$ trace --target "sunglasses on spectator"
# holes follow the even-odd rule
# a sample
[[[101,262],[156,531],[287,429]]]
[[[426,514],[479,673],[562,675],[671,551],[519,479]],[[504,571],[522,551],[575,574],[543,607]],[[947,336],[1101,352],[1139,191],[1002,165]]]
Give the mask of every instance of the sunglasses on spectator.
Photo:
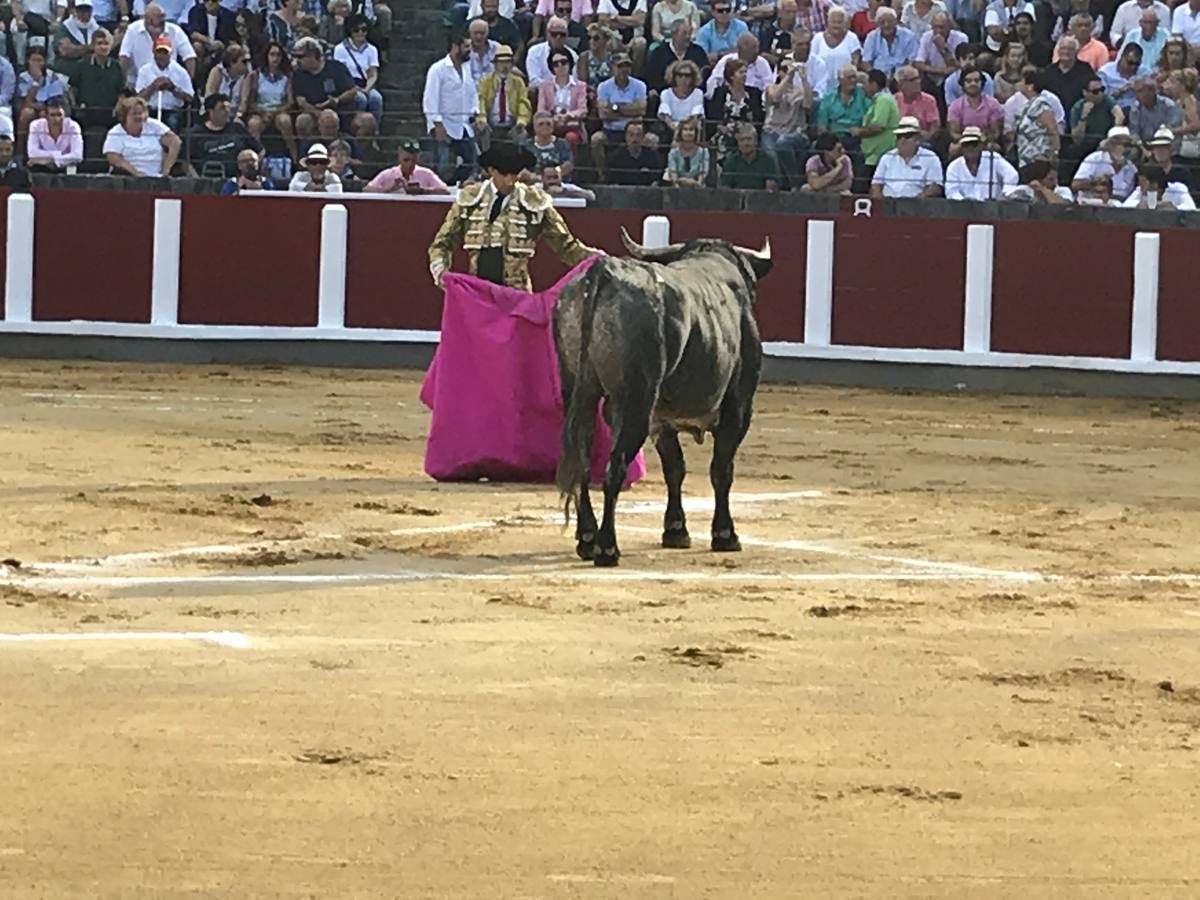
[[[554,67],[563,66],[569,66],[571,61],[560,58],[553,61],[552,64]]]
[[[713,7],[713,12],[716,14],[725,14],[731,12],[731,7]]]
[[[548,32],[550,36],[566,36],[567,32],[559,30],[551,31]]]
[[[1105,92],[1105,88],[1102,86],[1098,86],[1094,87],[1089,87],[1085,89],[1089,93],[1093,93],[1102,94]]]

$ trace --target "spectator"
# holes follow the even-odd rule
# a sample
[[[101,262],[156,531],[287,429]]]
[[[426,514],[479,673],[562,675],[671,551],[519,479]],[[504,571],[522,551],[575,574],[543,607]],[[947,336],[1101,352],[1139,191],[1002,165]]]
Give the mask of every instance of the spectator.
[[[748,33],[748,28],[744,22],[732,16],[732,6],[730,0],[715,0],[712,5],[712,19],[701,27],[695,37],[696,43],[704,50],[709,64],[714,65],[723,57],[735,51],[738,38]]]
[[[126,83],[120,64],[111,58],[112,40],[111,34],[106,29],[99,29],[92,34],[91,45],[91,55],[80,63],[71,76],[70,83],[74,101],[74,116],[83,129],[102,129],[106,131],[115,123],[114,110]]]
[[[354,137],[341,129],[341,120],[336,112],[327,109],[322,111],[317,115],[315,135],[306,136],[301,142],[301,152],[305,154],[311,146],[318,143],[322,144],[328,149],[334,141],[342,140],[350,145],[353,159],[361,159],[362,155],[361,149]]]
[[[28,172],[18,164],[14,158],[15,152],[15,146],[12,136],[8,134],[0,134],[0,187],[6,187],[15,192],[23,192],[27,193],[30,189],[30,177]]]
[[[837,136],[829,132],[819,135],[814,144],[815,153],[807,160],[805,167],[806,183],[799,189],[818,193],[849,194],[853,183],[853,171],[851,161]]]
[[[469,48],[465,59],[469,66],[472,78],[477,83],[486,74],[492,70],[492,63],[496,50],[500,47],[499,43],[490,40],[488,25],[480,19],[474,19],[468,26]],[[346,68],[352,68],[348,63]]]
[[[678,18],[671,25],[671,40],[660,42],[650,53],[646,60],[646,85],[650,90],[665,91],[671,83],[666,77],[675,61],[688,60],[697,67],[696,86],[700,85],[699,71],[708,67],[708,55],[700,45],[691,41],[691,24],[687,18]]]
[[[93,17],[99,25],[117,36],[122,37],[130,21],[130,7],[127,0],[93,0]],[[145,17],[148,7],[143,0],[134,0],[134,10],[135,16]],[[56,11],[58,7],[71,4],[54,3]],[[181,0],[173,0],[177,3]],[[139,6],[143,7],[138,11]]]
[[[590,202],[596,199],[595,193],[572,183],[563,181],[563,175],[559,168],[552,165],[543,168],[541,173],[542,189],[552,197],[558,196],[580,198]]]
[[[914,118],[902,118],[894,131],[898,145],[883,155],[872,177],[870,193],[873,198],[898,197],[936,197],[942,194],[943,171],[941,162],[935,153],[920,145],[920,125]]]
[[[223,196],[235,195],[245,191],[276,190],[274,183],[262,174],[260,168],[260,156],[253,149],[245,148],[237,155],[237,174],[221,183],[218,193]]]
[[[602,26],[593,23],[588,28],[588,48],[579,54],[575,67],[575,77],[593,90],[589,93],[594,96],[594,90],[601,83],[612,76],[612,55],[620,46],[620,40],[616,35]]]
[[[1123,47],[1117,59],[1104,65],[1098,73],[1110,98],[1127,113],[1137,101],[1134,92],[1134,83],[1142,67],[1143,51],[1139,44],[1129,44]]]
[[[1111,46],[1124,48],[1123,42],[1128,34],[1138,29],[1142,10],[1151,8],[1156,14],[1157,25],[1169,32],[1172,24],[1170,7],[1159,0],[1126,0],[1117,6],[1113,16],[1109,35]]]
[[[301,160],[302,171],[297,172],[292,178],[288,188],[289,192],[309,192],[342,193],[342,185],[337,175],[329,171],[330,158],[326,147],[319,142],[311,146]]]
[[[596,0],[596,12],[598,21],[601,26],[611,30],[618,35],[625,51],[630,55],[635,72],[643,72],[646,58],[647,43],[643,34],[647,15],[647,0]],[[588,28],[588,39],[592,29]]]
[[[764,24],[756,35],[761,52],[765,55],[773,67],[777,67],[779,62],[792,48],[792,33],[798,30],[805,30],[798,23],[798,9],[797,0],[780,0],[775,5],[775,19],[764,20]]]
[[[1124,113],[1106,96],[1102,80],[1097,76],[1091,80],[1085,89],[1083,96],[1070,111],[1071,156],[1075,159],[1080,159],[1095,150],[1114,125],[1124,124]]]
[[[1122,205],[1129,208],[1148,209],[1171,209],[1183,211],[1194,211],[1197,207],[1189,192],[1176,182],[1168,182],[1166,174],[1159,166],[1152,163],[1142,165],[1138,172],[1138,185]]]
[[[192,82],[186,69],[175,60],[171,39],[164,34],[155,39],[154,58],[140,69],[134,86],[138,96],[147,102],[148,108],[173,131],[179,132],[184,124],[184,111],[194,98]]]
[[[1171,72],[1194,67],[1192,51],[1190,46],[1181,36],[1174,35],[1168,39],[1158,60],[1155,75],[1160,86],[1165,83]]]
[[[479,114],[477,118],[476,131],[480,147],[486,150],[493,140],[507,140],[519,143],[524,139],[532,118],[532,107],[526,82],[513,68],[513,51],[506,45],[500,45],[495,55],[493,71],[484,76],[477,85]]]
[[[382,121],[383,109],[383,98],[377,86],[380,64],[379,54],[375,46],[367,42],[368,22],[362,15],[351,15],[347,20],[348,36],[334,50],[334,60],[341,63],[348,71],[357,89],[355,97],[355,108],[370,115],[374,119],[376,130]]]
[[[950,156],[956,155],[959,150],[958,144],[966,126],[974,126],[982,130],[988,144],[998,143],[1001,137],[1005,111],[994,98],[982,93],[983,72],[972,67],[960,70],[960,82],[965,93],[950,105],[947,112],[947,124],[951,141]]]
[[[172,22],[167,22],[162,7],[156,3],[148,3],[142,19],[129,25],[121,42],[119,54],[127,85],[136,90],[135,85],[138,75],[146,65],[153,63],[155,49],[159,37],[166,38],[170,43],[172,55],[186,70],[190,79],[194,79],[196,75],[196,52],[187,36],[180,26]]]
[[[894,131],[898,126],[900,118],[897,104],[887,89],[887,76],[879,69],[872,69],[868,74],[863,88],[869,104],[860,127],[851,130],[851,134],[860,138],[865,164],[872,169],[877,165],[884,154],[895,148],[896,142]]]
[[[646,144],[644,127],[641,121],[631,120],[625,125],[624,144],[616,148],[607,158],[607,171],[608,179],[612,184],[646,186],[656,183],[663,171],[663,164],[656,148]]]
[[[1018,41],[1025,47],[1029,64],[1041,68],[1049,66],[1052,48],[1046,41],[1039,38],[1035,31],[1035,24],[1033,14],[1026,12],[1021,12],[1014,17],[1012,25],[1012,31]]]
[[[705,112],[705,100],[703,92],[697,87],[700,77],[700,71],[695,62],[684,59],[672,64],[666,76],[671,87],[660,94],[658,116],[670,132],[674,133],[680,123],[691,118],[703,119]]]
[[[213,64],[222,57],[226,47],[237,40],[234,12],[222,6],[219,0],[198,0],[188,13],[185,29],[202,70]]]
[[[766,108],[761,143],[762,149],[776,157],[781,174],[794,190],[802,183],[801,166],[807,155],[809,143],[806,132],[810,114],[813,108],[813,92],[804,72],[788,57],[780,61],[774,83],[768,86],[764,94]]]
[[[1154,71],[1155,63],[1160,57],[1170,34],[1166,29],[1160,26],[1157,11],[1152,7],[1142,10],[1138,28],[1129,32],[1120,46],[1122,54],[1126,48],[1136,45],[1140,47],[1142,52],[1139,74],[1149,74]],[[1097,71],[1110,64],[1107,58],[1099,65],[1092,64]]]
[[[909,29],[899,25],[896,13],[890,8],[879,9],[876,18],[877,27],[867,37],[862,46],[862,65],[867,68],[881,71],[889,77],[898,67],[909,64],[916,58],[919,47],[919,38]]]
[[[813,39],[812,52],[824,65],[828,78],[833,79],[843,66],[850,65],[857,69],[862,63],[862,47],[858,37],[848,31],[848,18],[846,12],[837,6],[829,11],[825,30],[815,35]],[[832,84],[827,83],[818,89],[818,93],[823,95],[832,88]]]
[[[1056,167],[1046,160],[1036,160],[1021,167],[1018,172],[1020,184],[1005,189],[1003,199],[1029,202],[1037,204],[1062,205],[1073,203],[1074,197],[1070,189],[1059,185]]]
[[[250,84],[253,79],[251,68],[246,49],[237,43],[230,43],[224,49],[220,62],[209,71],[205,84],[204,98],[217,93],[227,95],[234,116],[244,121],[250,105]]]
[[[645,83],[630,76],[632,64],[627,54],[614,54],[614,76],[597,87],[596,106],[603,126],[591,135],[590,144],[593,162],[599,172],[603,173],[605,168],[605,146],[607,142],[620,143],[630,119],[641,119],[646,115],[647,93]]]
[[[961,82],[962,72],[968,68],[981,73],[983,80],[982,93],[989,96],[994,96],[994,83],[991,77],[976,66],[976,61],[978,46],[971,44],[960,44],[955,50],[955,55],[958,68],[944,79],[942,86],[943,95],[946,109],[964,94]]]
[[[1098,40],[1092,36],[1093,18],[1087,14],[1074,15],[1070,20],[1070,35],[1076,39],[1076,58],[1079,63],[1088,65],[1094,72],[1109,61],[1109,50]],[[1062,51],[1062,40],[1061,37],[1052,59],[1053,63],[1059,63]]]
[[[278,8],[273,10],[266,18],[265,34],[268,41],[279,43],[291,52],[298,39],[297,32],[302,18],[301,9],[301,0],[280,0]]]
[[[93,37],[101,27],[93,16],[93,0],[76,0],[72,5],[70,15],[55,29],[51,42],[54,49],[52,68],[70,78],[82,63],[90,56]]]
[[[775,158],[758,147],[757,131],[751,123],[741,123],[736,130],[736,150],[724,157],[721,169],[721,186],[741,190],[762,190],[775,191],[779,189],[781,180]]]
[[[46,97],[44,116],[30,123],[26,152],[27,165],[31,168],[52,172],[60,172],[83,161],[83,143],[82,132],[78,123],[66,117],[62,102],[62,93]]]
[[[322,110],[331,110],[348,119],[353,134],[358,137],[373,137],[376,132],[375,119],[369,112],[359,111],[359,90],[345,66],[336,60],[326,59],[318,40],[306,37],[296,41],[296,53],[300,64],[292,73],[292,92],[300,111],[296,121],[296,132],[305,137],[313,132],[316,117]],[[469,115],[473,115],[477,102],[475,88],[467,74],[465,91],[469,99]],[[466,126],[469,135],[469,117]],[[449,104],[445,109],[454,109]]]
[[[514,55],[519,53],[523,44],[518,28],[512,18],[500,14],[499,0],[484,0],[481,4],[480,19],[488,25],[489,31],[488,36],[490,40],[507,46],[513,51]]]
[[[945,4],[939,0],[909,0],[904,4],[900,19],[901,25],[909,29],[919,39],[931,29],[933,20],[937,15],[949,16]]]
[[[1195,70],[1184,70],[1172,73],[1166,84],[1166,94],[1178,107],[1180,118],[1179,124],[1174,126],[1173,133],[1179,144],[1177,152],[1182,159],[1191,161],[1200,158],[1200,112],[1196,98],[1197,74]],[[1138,136],[1145,145],[1152,139],[1153,135],[1148,138],[1143,135],[1140,126]],[[1155,133],[1164,129],[1160,127]]]
[[[881,0],[867,0],[866,6],[855,11],[851,17],[849,29],[862,43],[869,35],[877,27],[877,14],[882,9],[891,9]]]
[[[433,64],[428,71],[424,91],[423,107],[428,132],[435,140],[435,167],[443,178],[447,178],[452,154],[460,158],[464,166],[473,169],[477,158],[472,123],[479,114],[479,97],[465,62],[468,42],[460,35],[451,38],[447,55]]]
[[[257,71],[250,74],[250,80],[244,91],[249,96],[248,111],[245,121],[250,134],[261,141],[265,131],[272,126],[279,134],[293,163],[298,163],[299,154],[291,111],[291,62],[284,46],[277,42],[271,42],[266,49],[263,66]]]
[[[1059,120],[1054,105],[1059,102],[1057,96],[1044,88],[1043,74],[1030,66],[1023,77],[1021,92],[1007,102],[1013,112],[1013,130],[1019,166],[1024,166],[1038,160],[1049,160],[1056,163],[1060,152]]]
[[[587,85],[575,78],[572,69],[572,60],[566,49],[552,52],[550,59],[552,77],[540,83],[537,90],[537,111],[552,113],[554,133],[566,139],[573,153],[583,138],[583,122],[587,115],[588,104]]]
[[[1074,36],[1064,36],[1058,41],[1055,63],[1045,71],[1045,87],[1057,96],[1065,109],[1069,110],[1082,95],[1083,89],[1096,74],[1088,64],[1077,59],[1078,41]]]
[[[986,8],[983,24],[986,48],[994,53],[1001,49],[1007,34],[1013,27],[1015,19],[1018,15],[1024,13],[1035,19],[1036,14],[1034,3],[1028,0],[993,0]]]
[[[921,144],[930,147],[941,128],[941,116],[936,100],[931,94],[921,91],[921,80],[917,69],[911,65],[897,70],[896,77],[899,91],[895,96],[899,116],[904,117],[912,117],[918,120],[921,130]]]
[[[837,135],[843,147],[851,151],[859,151],[861,139],[854,133],[861,125],[869,106],[869,100],[859,82],[857,70],[851,65],[843,65],[838,72],[838,88],[822,96],[817,112],[817,125],[819,129]]]
[[[29,47],[26,54],[26,70],[18,77],[14,100],[18,140],[24,140],[28,132],[29,123],[43,114],[45,110],[45,101],[52,87],[56,90],[61,103],[65,92],[66,82],[59,74],[46,69],[46,55],[44,47],[35,44]]]
[[[535,169],[539,171],[547,166],[552,165],[561,169],[565,178],[569,176],[574,168],[572,149],[562,137],[555,136],[553,115],[548,112],[539,112],[533,116],[533,135],[526,141],[525,146],[535,159]]]
[[[1111,198],[1121,202],[1134,191],[1136,174],[1134,166],[1128,158],[1131,141],[1129,129],[1122,126],[1114,126],[1109,132],[1101,147],[1084,158],[1075,174],[1072,185],[1079,202],[1090,202],[1106,206]]]
[[[208,95],[204,102],[205,120],[192,128],[188,133],[187,158],[194,171],[201,176],[227,178],[236,167],[241,151],[248,148],[261,153],[261,144],[251,135],[243,124],[232,120],[228,96],[221,93]]]
[[[1017,41],[1009,41],[1002,50],[1001,65],[994,75],[993,84],[995,98],[1002,104],[1019,91],[1024,69],[1028,64],[1027,52],[1025,46]]]
[[[746,72],[745,81],[747,86],[763,91],[774,80],[774,73],[770,63],[760,55],[758,41],[752,34],[747,33],[738,38],[735,52],[726,55],[714,66],[706,87],[706,95],[711,98],[718,87],[724,84],[726,68],[729,63],[736,59],[744,63]]]
[[[931,91],[938,91],[946,76],[958,68],[955,52],[958,47],[968,43],[967,35],[961,31],[953,29],[951,19],[946,12],[938,12],[932,17],[929,28],[921,37],[912,65],[925,79],[925,83]]]
[[[689,34],[694,35],[701,26],[701,15],[692,0],[658,0],[651,9],[651,36],[653,42],[661,43],[667,40],[676,21],[683,20],[689,23]],[[706,59],[703,65],[707,65],[707,50]]]
[[[827,70],[824,62],[811,55],[813,36],[809,32],[798,30],[792,34],[792,44],[791,57],[795,64],[797,73],[801,73],[808,82],[813,92],[814,109],[824,92],[832,88],[832,80],[835,74]]]
[[[663,175],[664,184],[680,187],[702,187],[706,184],[711,165],[708,150],[699,143],[702,135],[701,124],[698,119],[689,119],[678,123],[675,128],[673,145],[668,154],[666,170]]]
[[[449,194],[448,187],[436,173],[431,169],[418,165],[420,145],[416,140],[406,139],[401,142],[397,157],[397,165],[380,171],[363,189],[363,193]]]
[[[529,48],[526,59],[526,71],[530,88],[535,88],[540,82],[551,78],[552,74],[549,69],[549,57],[554,50],[565,50],[569,53],[574,67],[578,55],[567,46],[567,21],[554,16],[548,23],[546,40]]]
[[[244,6],[235,13],[235,41],[245,49],[249,60],[253,61],[262,59],[266,47],[266,43],[262,35],[259,17]]]
[[[139,96],[122,100],[117,109],[118,123],[109,130],[104,143],[103,152],[114,174],[130,175],[146,177],[169,176],[182,146],[179,137],[160,121],[149,118],[146,102]]]
[[[1163,126],[1170,127],[1178,136],[1182,122],[1182,114],[1178,105],[1168,97],[1159,95],[1157,83],[1152,76],[1141,76],[1135,82],[1134,92],[1137,101],[1129,111],[1127,124],[1134,139],[1143,143],[1151,139],[1156,131]]]
[[[976,43],[981,43],[983,39],[981,20],[986,10],[986,0],[945,0],[945,5],[955,27],[967,35],[969,41]]]
[[[566,23],[566,46],[576,53],[586,41],[587,33],[583,22],[591,17],[593,13],[595,0],[538,0],[537,9],[534,20],[536,24],[551,14]],[[535,27],[532,33],[535,38],[541,35],[540,27]]]
[[[736,151],[736,128],[740,123],[760,124],[765,119],[761,91],[746,84],[746,64],[739,57],[727,63],[725,74],[727,82],[720,86],[706,106],[708,123],[713,132],[713,140],[717,158],[722,159]]]
[[[946,197],[950,200],[999,200],[1007,188],[1016,186],[1018,182],[1018,173],[1002,155],[993,150],[984,149],[988,138],[978,126],[968,126],[963,130],[960,140],[961,155],[951,161],[946,171],[945,182]]]
[[[822,32],[827,26],[828,15],[834,4],[828,0],[797,0],[797,30],[802,30],[811,35]]]
[[[1172,152],[1175,141],[1175,135],[1171,129],[1164,127],[1158,130],[1146,146],[1153,163],[1162,169],[1169,183],[1178,183],[1186,190],[1190,192],[1192,188],[1192,179],[1186,168],[1174,163],[1172,156]]]
[[[1171,30],[1172,34],[1181,36],[1188,45],[1200,45],[1200,0],[1188,0],[1175,6],[1172,18]]]
[[[339,139],[333,142],[329,147],[330,162],[329,167],[330,174],[338,176],[344,191],[361,192],[363,187],[363,181],[354,170],[353,165],[356,161],[352,156],[351,146],[347,141]]]
[[[328,14],[321,20],[317,35],[325,45],[335,47],[347,38],[347,20],[354,14],[349,0],[330,0],[328,7]],[[350,68],[349,63],[342,61],[346,66]],[[365,17],[361,17],[363,21],[367,21]]]

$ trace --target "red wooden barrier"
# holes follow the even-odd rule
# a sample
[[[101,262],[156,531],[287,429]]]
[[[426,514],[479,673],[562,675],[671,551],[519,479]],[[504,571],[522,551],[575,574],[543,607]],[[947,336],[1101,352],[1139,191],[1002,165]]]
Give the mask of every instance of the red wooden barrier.
[[[839,219],[835,232],[832,344],[933,349],[961,349],[963,336],[966,223],[960,220],[856,217]]]
[[[1196,253],[1200,233],[1192,230],[1171,230],[1161,232],[1159,287],[1158,357],[1163,360],[1200,361],[1200,304],[1197,300],[1197,291],[1200,284],[1200,254]]]

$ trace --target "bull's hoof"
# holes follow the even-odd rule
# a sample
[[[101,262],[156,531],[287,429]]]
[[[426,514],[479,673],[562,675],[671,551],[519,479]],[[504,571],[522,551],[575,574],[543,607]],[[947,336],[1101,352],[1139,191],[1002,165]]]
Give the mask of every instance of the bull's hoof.
[[[614,567],[618,565],[620,556],[618,548],[614,546],[607,548],[596,547],[593,558],[593,562],[596,567]]]
[[[712,534],[711,549],[717,552],[739,552],[742,548],[740,542],[736,533],[731,530]]]
[[[691,541],[689,533],[685,530],[681,529],[665,530],[662,536],[662,547],[668,549],[687,549],[691,547]]]
[[[577,537],[576,552],[580,559],[587,561],[594,559],[595,551],[594,534],[578,535]]]

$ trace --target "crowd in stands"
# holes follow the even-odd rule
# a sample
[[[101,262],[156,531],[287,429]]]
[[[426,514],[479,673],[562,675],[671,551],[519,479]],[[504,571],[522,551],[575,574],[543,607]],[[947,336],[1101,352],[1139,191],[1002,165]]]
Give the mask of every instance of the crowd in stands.
[[[29,172],[114,174],[147,177],[181,174],[223,178],[225,193],[251,188],[316,189],[310,172],[325,167],[332,182],[356,181],[355,169],[365,159],[382,159],[378,138],[384,103],[377,84],[391,26],[391,7],[368,0],[98,0],[11,0],[0,56],[0,184],[28,184]]]
[[[455,0],[446,11],[454,27],[447,54],[432,65],[426,79],[422,108],[439,184],[475,177],[477,152],[498,139],[525,145],[538,163],[525,177],[575,191],[574,182],[805,191],[890,197],[937,197],[1195,209],[1192,193],[1200,160],[1197,55],[1200,51],[1200,0],[1184,0],[1172,8],[1159,0],[884,0],[776,0]]]

